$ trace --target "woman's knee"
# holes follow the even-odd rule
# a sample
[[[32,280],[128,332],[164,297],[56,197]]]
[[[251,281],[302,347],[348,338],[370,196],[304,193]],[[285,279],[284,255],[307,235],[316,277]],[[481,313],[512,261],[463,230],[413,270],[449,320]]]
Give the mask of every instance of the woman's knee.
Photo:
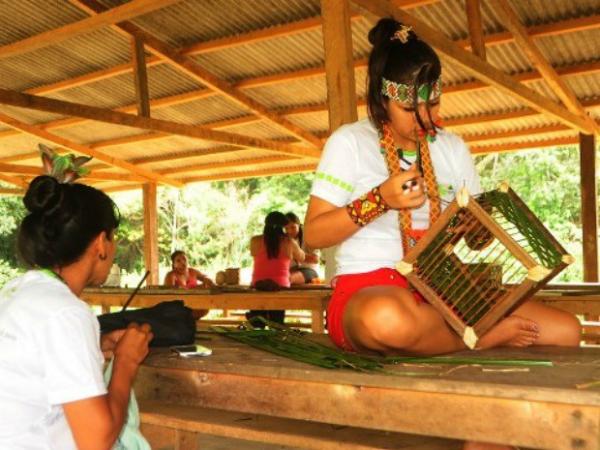
[[[554,333],[555,345],[568,346],[579,346],[580,344],[582,333],[582,327],[581,323],[575,315],[565,312],[558,322]]]
[[[403,289],[396,289],[390,292],[374,293],[357,298],[354,307],[350,309],[351,321],[349,333],[352,340],[358,340],[360,344],[376,350],[409,348],[417,342],[419,338],[418,322],[406,302],[414,301],[411,292]]]

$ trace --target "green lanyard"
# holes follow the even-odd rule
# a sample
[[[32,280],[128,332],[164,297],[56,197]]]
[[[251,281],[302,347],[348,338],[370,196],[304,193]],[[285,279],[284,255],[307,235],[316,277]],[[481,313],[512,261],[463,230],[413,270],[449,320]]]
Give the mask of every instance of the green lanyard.
[[[55,272],[47,268],[43,268],[38,270],[40,271],[40,272],[45,274],[50,277],[58,280],[65,284],[66,284],[65,280],[58,274]]]

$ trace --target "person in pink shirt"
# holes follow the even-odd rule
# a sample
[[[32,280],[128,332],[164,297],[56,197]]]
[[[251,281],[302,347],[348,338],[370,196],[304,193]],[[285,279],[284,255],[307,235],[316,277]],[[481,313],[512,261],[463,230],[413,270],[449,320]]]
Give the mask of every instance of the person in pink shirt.
[[[187,257],[184,251],[176,250],[171,254],[172,266],[172,270],[167,273],[164,281],[164,285],[173,287],[189,289],[198,287],[205,288],[210,288],[214,286],[214,282],[207,276],[195,269],[189,267]],[[209,310],[203,309],[194,309],[193,313],[196,320],[201,318],[208,314]]]
[[[252,237],[250,243],[250,251],[254,261],[251,285],[259,290],[276,290],[290,287],[290,265],[292,260],[302,262],[305,258],[305,254],[296,241],[287,236],[284,229],[288,221],[284,214],[275,210],[266,216],[263,234]],[[253,311],[246,313],[247,320],[259,315],[278,323],[284,323],[285,311],[279,310]],[[253,325],[262,325],[258,321],[253,321]]]

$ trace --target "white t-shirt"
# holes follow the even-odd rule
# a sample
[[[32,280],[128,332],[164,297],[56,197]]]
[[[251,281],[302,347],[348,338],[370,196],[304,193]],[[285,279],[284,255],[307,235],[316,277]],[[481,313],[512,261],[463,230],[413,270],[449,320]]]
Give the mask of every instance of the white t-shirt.
[[[41,271],[31,271],[8,283],[0,292],[0,450],[64,450],[77,449],[61,404],[107,394],[102,374],[103,358],[99,343],[99,324],[89,306],[75,296],[63,282]]]
[[[379,137],[377,130],[367,118],[354,123],[342,126],[332,134],[325,145],[312,188],[311,194],[339,207],[343,206],[384,182],[389,176],[386,161],[380,150]],[[343,274],[367,272],[385,267],[394,268],[396,263],[402,259],[403,253],[397,211],[391,210],[359,230],[339,245],[336,252],[336,274]],[[470,152],[463,141],[457,136],[442,130],[438,134],[435,142],[429,144],[431,158],[437,181],[443,208],[451,202],[460,188],[466,187],[471,195],[478,194],[482,191]],[[412,211],[412,224],[414,229],[425,229],[429,227],[429,201],[422,207]],[[403,164],[406,169],[409,164]]]

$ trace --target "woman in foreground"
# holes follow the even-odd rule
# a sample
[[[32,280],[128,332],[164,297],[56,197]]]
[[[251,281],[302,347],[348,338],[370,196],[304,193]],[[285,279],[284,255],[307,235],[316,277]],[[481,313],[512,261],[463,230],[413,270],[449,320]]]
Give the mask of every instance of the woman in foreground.
[[[0,292],[0,448],[21,449],[59,449],[106,450],[113,446],[123,427],[132,384],[139,366],[147,354],[152,334],[147,325],[135,326],[106,335],[100,343],[99,324],[89,306],[78,298],[85,287],[101,285],[107,277],[115,255],[115,231],[119,222],[114,203],[106,194],[83,184],[64,184],[49,176],[40,176],[32,181],[24,197],[24,202],[29,213],[21,224],[18,237],[18,249],[21,257],[32,269],[5,285]],[[103,354],[114,355],[112,379],[107,389],[103,379]]]

